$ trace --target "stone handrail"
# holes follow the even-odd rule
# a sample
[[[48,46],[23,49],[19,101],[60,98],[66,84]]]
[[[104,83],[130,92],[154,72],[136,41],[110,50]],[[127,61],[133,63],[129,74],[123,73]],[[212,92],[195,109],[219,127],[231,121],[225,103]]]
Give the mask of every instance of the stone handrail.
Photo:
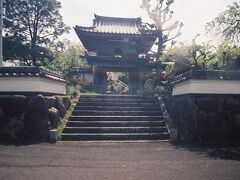
[[[162,97],[158,96],[160,97],[157,97],[158,102],[160,106],[163,116],[164,120],[166,123],[168,130],[169,132],[171,128],[171,120],[167,111],[167,109],[163,100]]]
[[[175,129],[173,128],[172,119],[171,119],[166,107],[165,103],[164,102],[162,97],[158,96],[157,99],[161,109],[163,116],[163,118],[166,123],[167,128],[170,135],[170,140],[173,141],[177,141],[177,129]]]

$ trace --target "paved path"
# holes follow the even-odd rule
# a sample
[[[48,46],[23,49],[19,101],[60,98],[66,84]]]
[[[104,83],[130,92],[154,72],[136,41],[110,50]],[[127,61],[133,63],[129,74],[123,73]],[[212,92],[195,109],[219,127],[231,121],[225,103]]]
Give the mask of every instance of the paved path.
[[[240,179],[240,147],[228,148],[221,147],[210,148],[195,146],[174,146],[167,142],[124,143],[114,143],[62,142],[55,144],[50,144],[44,143],[32,145],[16,146],[8,146],[0,145],[0,180],[9,180],[14,179],[18,180],[37,179],[58,179],[72,180],[76,179],[87,180],[134,180],[157,180],[172,179],[183,180],[212,179],[221,180],[230,179],[235,180]]]

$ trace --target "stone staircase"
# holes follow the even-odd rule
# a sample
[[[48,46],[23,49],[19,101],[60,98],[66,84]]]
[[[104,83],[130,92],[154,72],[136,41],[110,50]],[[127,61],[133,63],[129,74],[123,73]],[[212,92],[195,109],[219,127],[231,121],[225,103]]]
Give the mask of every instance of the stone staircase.
[[[97,141],[101,140],[120,141],[151,140],[169,140],[169,134],[164,121],[162,115],[159,105],[154,97],[149,97],[145,98],[137,96],[117,95],[102,95],[86,96],[81,96],[81,97],[74,110],[62,134],[62,141]]]

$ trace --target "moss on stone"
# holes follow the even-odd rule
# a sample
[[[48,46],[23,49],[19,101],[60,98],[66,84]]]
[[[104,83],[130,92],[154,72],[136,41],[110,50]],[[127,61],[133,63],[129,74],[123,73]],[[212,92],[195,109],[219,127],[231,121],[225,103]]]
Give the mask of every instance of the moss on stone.
[[[61,138],[61,134],[63,131],[68,121],[71,116],[74,109],[76,105],[79,100],[80,97],[73,99],[70,101],[72,102],[71,105],[62,121],[61,122],[58,126],[57,131],[58,140],[62,139]]]

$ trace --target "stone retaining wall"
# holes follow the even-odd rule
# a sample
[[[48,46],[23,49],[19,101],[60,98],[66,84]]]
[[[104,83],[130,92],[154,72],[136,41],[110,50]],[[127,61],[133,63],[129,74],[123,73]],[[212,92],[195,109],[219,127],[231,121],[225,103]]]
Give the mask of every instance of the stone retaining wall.
[[[38,95],[33,97],[29,97],[20,95],[0,95],[0,141],[4,141],[8,142],[10,141],[17,142],[28,139],[28,140],[47,141],[49,136],[49,131],[52,129],[56,129],[59,123],[65,115],[67,111],[71,105],[71,98],[67,96],[59,96],[43,97],[42,95]]]
[[[202,140],[215,139],[236,139],[240,138],[240,95],[182,95],[180,96],[174,96],[169,98],[165,98],[164,101],[166,105],[172,121],[171,123],[172,127],[178,130],[178,138],[181,140],[189,140],[198,139]]]

